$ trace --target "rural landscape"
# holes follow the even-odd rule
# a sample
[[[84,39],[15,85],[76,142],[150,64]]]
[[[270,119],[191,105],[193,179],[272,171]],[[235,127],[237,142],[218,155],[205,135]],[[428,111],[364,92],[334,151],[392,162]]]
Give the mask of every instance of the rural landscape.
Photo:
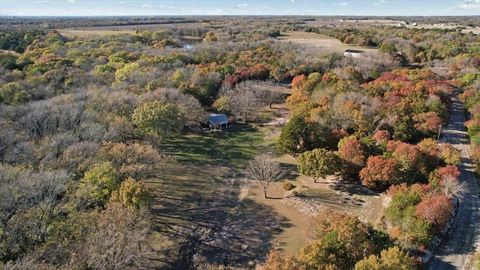
[[[237,16],[228,12],[215,15],[198,11],[191,15],[141,15],[129,13],[97,15],[83,13],[92,1],[6,1],[0,7],[0,269],[173,269],[354,270],[480,269],[480,38],[480,17],[469,13],[449,16],[398,15],[339,15],[354,2],[329,1],[334,16],[311,15],[307,12],[286,16],[267,13]],[[170,1],[145,1],[145,10],[164,9],[181,14]],[[480,13],[480,1],[451,1],[474,12]],[[53,13],[37,15],[14,13],[29,8]],[[372,1],[371,10],[396,1]],[[238,3],[233,10],[249,9],[254,2]],[[110,1],[98,1],[98,11],[113,5]],[[283,5],[316,5],[293,0]],[[120,1],[119,6],[135,1]],[[76,10],[73,5],[86,5]]]

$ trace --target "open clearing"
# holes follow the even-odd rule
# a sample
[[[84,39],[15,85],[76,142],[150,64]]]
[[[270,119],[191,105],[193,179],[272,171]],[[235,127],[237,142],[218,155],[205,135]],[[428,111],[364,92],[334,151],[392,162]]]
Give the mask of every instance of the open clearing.
[[[128,34],[135,35],[138,31],[140,32],[148,30],[152,30],[168,28],[179,26],[194,26],[199,24],[187,22],[179,22],[175,23],[163,23],[141,24],[122,25],[104,26],[79,27],[71,28],[62,28],[56,29],[60,34],[70,38],[76,37],[81,38],[89,38],[103,36],[107,36],[124,34]]]
[[[125,30],[117,29],[119,30],[97,29],[74,29],[69,28],[65,29],[57,29],[58,32],[63,36],[65,36],[69,38],[92,38],[102,36],[108,36],[125,34],[129,34],[133,35],[137,32],[134,30]]]
[[[220,263],[226,259],[238,267],[261,263],[270,249],[274,248],[293,253],[297,252],[308,242],[311,229],[311,221],[321,210],[329,208],[354,214],[365,220],[376,223],[382,211],[382,205],[380,197],[354,190],[359,186],[347,187],[334,187],[330,184],[320,183],[313,183],[313,180],[298,173],[296,161],[291,155],[283,155],[277,158],[287,173],[281,181],[270,185],[267,200],[263,196],[263,192],[257,183],[246,178],[243,169],[247,161],[263,151],[271,151],[281,129],[281,125],[268,125],[261,127],[237,126],[231,131],[202,134],[189,133],[163,140],[157,147],[164,153],[174,156],[177,161],[159,172],[159,176],[148,183],[155,197],[152,213],[156,232],[152,236],[151,241],[156,250],[170,250],[159,263],[159,267],[166,265],[176,269],[182,269],[186,250],[192,250],[192,244],[200,254]],[[271,120],[280,115],[287,117],[284,104],[275,104],[274,109],[262,108],[262,114],[270,114]],[[295,190],[285,191],[283,185],[286,181],[295,185]],[[326,180],[334,180],[339,176],[331,176]]]
[[[297,31],[291,31],[285,33],[277,39],[281,42],[290,42],[296,44],[302,45],[306,47],[311,49],[315,49],[318,53],[323,54],[338,53],[342,54],[347,49],[357,49],[362,50],[368,53],[375,53],[378,51],[376,48],[345,44],[337,39],[325,35],[314,33],[303,32]]]
[[[260,204],[264,204],[273,208],[279,214],[286,218],[291,225],[284,229],[276,238],[273,242],[275,248],[284,250],[290,253],[297,253],[309,240],[309,236],[311,232],[311,221],[321,211],[327,209],[333,209],[336,211],[346,212],[357,216],[363,220],[371,222],[373,224],[377,224],[383,210],[383,206],[381,202],[381,197],[372,195],[360,194],[351,190],[342,190],[342,188],[335,188],[332,184],[324,183],[314,183],[312,179],[299,174],[296,169],[297,163],[290,155],[283,155],[277,159],[288,172],[284,179],[270,185],[267,194],[269,198],[265,199],[262,191],[259,185],[250,185],[246,198],[250,198]],[[282,184],[289,182],[296,186],[292,191],[285,191]],[[324,180],[334,182],[339,178],[336,176],[331,176]]]

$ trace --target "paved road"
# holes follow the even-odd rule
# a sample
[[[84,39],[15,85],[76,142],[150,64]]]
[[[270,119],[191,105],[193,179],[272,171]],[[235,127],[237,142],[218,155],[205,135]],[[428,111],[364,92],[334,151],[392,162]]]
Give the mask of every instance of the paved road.
[[[459,209],[455,224],[450,233],[448,239],[439,250],[430,267],[431,270],[470,269],[467,265],[471,259],[472,255],[475,251],[478,240],[480,227],[480,210],[479,187],[473,171],[473,166],[470,160],[469,156],[468,140],[464,125],[465,119],[464,108],[464,104],[460,102],[456,96],[452,98],[453,103],[451,115],[448,126],[442,132],[441,137],[441,141],[451,143],[458,149],[462,151],[461,175],[460,177],[466,188],[460,201]]]

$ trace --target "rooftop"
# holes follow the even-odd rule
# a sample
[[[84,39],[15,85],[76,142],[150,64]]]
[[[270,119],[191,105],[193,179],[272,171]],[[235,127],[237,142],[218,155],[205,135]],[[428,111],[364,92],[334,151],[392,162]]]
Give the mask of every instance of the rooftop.
[[[229,122],[228,117],[224,114],[209,114],[208,119],[208,121],[212,123],[213,124],[228,124]]]

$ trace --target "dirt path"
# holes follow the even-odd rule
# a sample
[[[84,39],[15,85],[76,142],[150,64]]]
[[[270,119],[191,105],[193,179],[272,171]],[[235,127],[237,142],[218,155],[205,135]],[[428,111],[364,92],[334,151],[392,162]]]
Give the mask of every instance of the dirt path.
[[[441,141],[450,143],[462,152],[462,161],[460,166],[461,172],[461,180],[465,185],[465,191],[460,201],[460,205],[456,221],[449,238],[440,249],[429,269],[435,270],[458,269],[467,269],[467,265],[477,247],[480,225],[480,215],[479,211],[480,207],[479,191],[479,187],[473,171],[473,166],[470,159],[468,139],[464,124],[465,120],[464,104],[460,102],[456,95],[452,99],[453,105],[448,127],[443,130]]]

